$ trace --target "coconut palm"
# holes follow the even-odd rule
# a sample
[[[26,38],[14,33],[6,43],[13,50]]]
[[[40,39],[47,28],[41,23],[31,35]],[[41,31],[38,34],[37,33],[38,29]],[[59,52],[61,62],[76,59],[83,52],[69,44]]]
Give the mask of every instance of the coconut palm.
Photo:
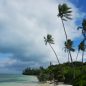
[[[66,47],[65,45],[64,50],[64,51],[68,53],[68,62],[70,62],[70,58],[69,51]],[[64,44],[65,44],[65,43],[64,42]]]
[[[65,49],[68,53],[70,57],[73,68],[74,73],[73,76],[74,80],[75,78],[75,70],[72,57],[71,52],[71,51],[74,52],[75,50],[73,47],[73,41],[70,40],[72,39],[68,39],[64,44],[65,44]]]
[[[86,19],[83,19],[82,24],[83,25],[77,28],[78,29],[82,29],[82,34],[86,40]]]
[[[67,21],[68,19],[72,19],[71,16],[71,12],[72,14],[71,8],[66,5],[68,4],[63,3],[65,4],[59,4],[58,7],[59,14],[58,12],[58,17],[60,17],[62,22],[63,27],[66,39],[66,43],[68,40],[67,33],[65,28],[64,21]],[[68,59],[70,54],[71,57],[71,61],[72,59],[71,53],[72,49],[73,48],[69,49],[71,50],[67,49],[68,53]]]
[[[48,34],[47,33],[47,37],[44,37],[45,45],[49,44],[49,45],[53,51],[56,57],[59,64],[60,64],[60,62],[56,53],[54,49],[51,45],[52,44],[54,44],[54,39],[53,41],[52,35]]]
[[[61,19],[62,23],[65,34],[66,38],[66,42],[67,40],[67,33],[65,28],[64,23],[63,21],[67,21],[68,19],[72,19],[71,16],[71,12],[72,12],[70,7],[67,6],[67,4],[61,4],[63,5],[59,4],[58,7],[58,12],[59,10],[58,17],[62,18]]]
[[[82,30],[82,34],[84,38],[83,42],[82,40],[78,47],[78,54],[80,50],[83,51],[82,56],[82,61],[83,63],[83,58],[85,49],[85,45],[86,37],[86,19],[83,19],[82,24],[82,26],[80,26],[77,28],[78,30],[81,29]],[[78,56],[77,57],[78,59]]]
[[[71,62],[73,63],[73,60],[71,55],[71,51],[74,52],[75,50],[73,47],[73,41],[70,40],[72,39],[68,39],[64,44],[65,44],[65,51],[69,52],[68,53],[68,55],[70,55]]]
[[[78,47],[78,51],[80,51],[81,49],[82,53],[82,70],[81,70],[83,74],[83,62],[85,49],[86,48],[85,43],[85,39],[82,41],[81,41]]]
[[[85,44],[85,40],[81,41],[78,47],[78,51],[80,51],[81,49],[82,53],[82,64],[83,62],[84,55],[85,47],[86,47]]]

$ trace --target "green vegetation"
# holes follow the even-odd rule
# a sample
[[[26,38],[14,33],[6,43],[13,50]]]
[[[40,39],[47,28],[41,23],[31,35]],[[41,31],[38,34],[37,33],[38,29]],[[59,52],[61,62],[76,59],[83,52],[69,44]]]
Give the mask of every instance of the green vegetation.
[[[25,75],[37,75],[41,72],[39,71],[41,70],[37,69],[26,68],[23,72],[22,74]]]
[[[82,62],[73,62],[73,63],[75,66],[75,74],[76,78],[74,80],[73,75],[74,70],[73,72],[73,70],[72,63],[68,63],[70,62],[62,64],[56,65],[51,65],[46,68],[41,67],[38,69],[34,69],[26,68],[23,73],[25,75],[36,75],[38,78],[40,82],[50,81],[54,80],[59,82],[63,82],[67,84],[74,84],[74,86],[86,86],[86,85],[78,85],[81,83],[82,84],[86,84],[85,81],[86,83],[86,63],[83,63],[83,68],[82,66]],[[63,68],[63,73],[61,69],[61,68]],[[83,69],[83,74],[82,72]],[[63,76],[64,74],[64,78]]]

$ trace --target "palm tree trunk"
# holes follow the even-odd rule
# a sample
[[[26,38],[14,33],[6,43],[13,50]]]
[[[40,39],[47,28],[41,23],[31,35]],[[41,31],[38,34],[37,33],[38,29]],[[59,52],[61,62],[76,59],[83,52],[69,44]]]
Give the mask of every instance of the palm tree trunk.
[[[70,57],[73,68],[73,72],[74,70],[73,75],[73,79],[75,79],[75,68],[73,62],[72,56],[70,50],[69,51]]]
[[[55,51],[51,45],[50,42],[49,44],[55,55],[59,64],[60,64],[60,62],[57,55]]]
[[[76,58],[76,61],[74,66],[77,67],[77,61],[79,53],[79,50],[78,50]]]
[[[84,51],[82,53],[82,65],[83,63]]]
[[[69,55],[69,51],[68,54],[68,62],[70,62]]]
[[[79,53],[79,51],[77,52],[76,61],[77,61]]]
[[[60,64],[60,62],[57,55],[55,51],[51,45],[50,42],[49,44],[53,51],[56,57],[59,64]],[[61,68],[62,74],[63,72],[63,68]],[[57,85],[55,83],[55,79],[54,82],[54,86]],[[63,77],[65,77],[64,74]]]
[[[65,28],[64,23],[62,19],[61,17],[61,19],[62,23],[65,35],[66,39],[67,42],[67,33]]]
[[[83,63],[84,51],[82,51],[82,70],[81,70],[83,74]]]
[[[71,58],[71,63],[73,63],[73,61],[72,56],[70,51],[69,49],[70,60]]]
[[[73,77],[75,80],[75,70],[72,57],[70,50],[69,49],[69,53],[71,61],[73,67],[74,73]],[[61,17],[61,19],[62,23],[65,35],[66,39],[67,42],[68,36],[67,38],[67,33],[65,28],[64,23],[62,19]]]

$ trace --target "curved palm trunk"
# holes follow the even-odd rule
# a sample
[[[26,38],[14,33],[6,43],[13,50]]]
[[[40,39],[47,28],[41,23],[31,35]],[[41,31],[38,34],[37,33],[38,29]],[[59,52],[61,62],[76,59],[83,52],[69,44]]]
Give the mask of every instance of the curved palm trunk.
[[[49,44],[53,51],[56,57],[59,64],[60,64],[60,62],[57,55],[55,51],[51,45],[50,42]]]
[[[66,39],[67,42],[67,33],[65,28],[64,23],[62,19],[61,17],[61,19],[62,23],[65,35]]]
[[[60,64],[58,57],[55,51],[51,45],[50,42],[49,44],[55,55],[59,64]],[[55,82],[54,75],[53,76],[54,86],[55,86]]]
[[[59,64],[60,64],[60,62],[57,55],[55,51],[51,45],[50,42],[49,44],[53,51],[56,57]],[[54,86],[56,86],[55,82],[55,78],[54,81]],[[63,68],[61,68],[62,74],[63,72]],[[63,77],[65,77],[64,74]]]

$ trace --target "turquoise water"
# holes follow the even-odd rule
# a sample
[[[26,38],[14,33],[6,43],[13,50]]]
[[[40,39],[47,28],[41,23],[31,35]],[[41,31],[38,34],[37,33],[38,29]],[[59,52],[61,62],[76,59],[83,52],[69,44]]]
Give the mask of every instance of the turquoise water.
[[[20,75],[6,74],[0,74],[0,86],[38,86],[38,82],[39,83],[36,77],[34,76],[30,76]]]

